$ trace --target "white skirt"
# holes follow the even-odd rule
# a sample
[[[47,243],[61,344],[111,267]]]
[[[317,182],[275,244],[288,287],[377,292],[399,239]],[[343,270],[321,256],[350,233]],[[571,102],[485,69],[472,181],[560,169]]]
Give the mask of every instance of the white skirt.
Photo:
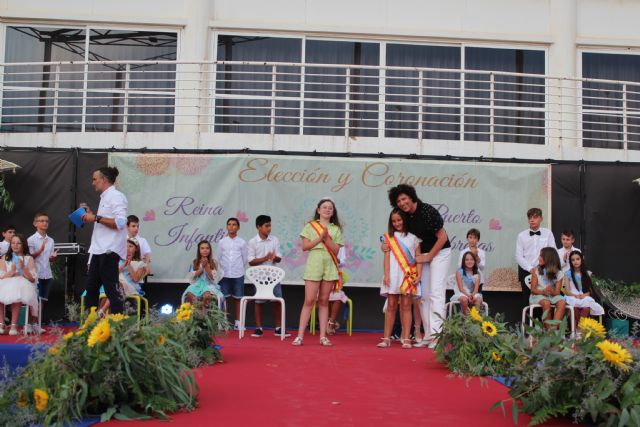
[[[30,282],[22,276],[16,276],[0,280],[0,303],[7,305],[18,303],[26,304],[30,307],[32,315],[37,315],[38,297],[36,285]]]
[[[590,315],[596,316],[605,314],[603,307],[595,301],[592,297],[588,296],[582,299],[575,297],[570,296],[566,296],[565,299],[567,304],[576,308],[590,308]]]

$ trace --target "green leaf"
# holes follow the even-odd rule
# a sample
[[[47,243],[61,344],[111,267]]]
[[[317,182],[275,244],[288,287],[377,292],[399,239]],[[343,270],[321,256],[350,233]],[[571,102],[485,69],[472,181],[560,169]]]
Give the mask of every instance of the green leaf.
[[[622,427],[626,426],[629,420],[630,416],[630,415],[627,409],[625,407],[620,414],[619,422],[618,423],[618,427]]]
[[[515,426],[516,425],[518,424],[518,413],[519,409],[516,401],[514,400],[513,399],[511,407],[512,413],[512,418]]]
[[[100,421],[101,422],[105,422],[109,420],[113,417],[117,410],[118,409],[114,406],[110,406],[105,412],[101,414]]]

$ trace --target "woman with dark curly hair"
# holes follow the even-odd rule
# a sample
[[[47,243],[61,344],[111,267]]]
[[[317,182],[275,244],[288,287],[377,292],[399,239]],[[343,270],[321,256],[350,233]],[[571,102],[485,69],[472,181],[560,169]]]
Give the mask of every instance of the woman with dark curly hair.
[[[421,255],[416,256],[416,261],[423,264],[423,273],[421,277],[422,298],[421,305],[421,315],[425,331],[425,337],[415,345],[419,347],[436,346],[430,337],[440,331],[445,312],[446,279],[448,271],[451,252],[451,245],[444,227],[444,221],[437,209],[419,199],[413,186],[406,184],[399,184],[388,191],[389,201],[392,207],[396,207],[403,211],[407,218],[408,231],[421,239]],[[389,249],[383,244],[383,250]]]

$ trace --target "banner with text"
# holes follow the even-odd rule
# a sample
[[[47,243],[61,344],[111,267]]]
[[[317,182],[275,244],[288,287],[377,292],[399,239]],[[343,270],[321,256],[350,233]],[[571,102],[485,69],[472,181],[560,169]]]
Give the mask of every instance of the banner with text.
[[[533,206],[542,208],[547,222],[550,218],[550,166],[536,165],[394,159],[364,159],[240,154],[234,155],[211,155],[111,153],[108,160],[121,171],[117,185],[129,199],[129,212],[141,217],[140,234],[148,240],[152,249],[153,281],[185,281],[189,264],[196,255],[197,243],[204,239],[211,241],[215,252],[217,243],[226,233],[226,218],[237,217],[242,225],[238,234],[247,241],[256,235],[255,217],[261,213],[272,217],[272,233],[279,239],[283,256],[281,265],[286,271],[285,283],[301,283],[306,255],[302,250],[299,234],[306,222],[312,218],[317,202],[327,195],[334,199],[342,222],[347,252],[346,272],[351,286],[378,286],[381,281],[383,264],[379,238],[386,230],[390,209],[387,192],[390,187],[402,183],[414,185],[420,198],[438,209],[442,216],[453,248],[451,270],[453,274],[461,250],[466,246],[466,230],[476,227],[481,233],[480,247],[487,252],[485,290],[519,290],[514,256],[517,233],[527,227],[525,211]]]

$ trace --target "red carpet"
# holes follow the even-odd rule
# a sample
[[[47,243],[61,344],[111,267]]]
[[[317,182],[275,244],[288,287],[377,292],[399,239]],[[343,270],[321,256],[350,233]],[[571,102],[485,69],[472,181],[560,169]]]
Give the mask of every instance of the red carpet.
[[[174,414],[171,424],[185,426],[364,426],[493,426],[513,426],[511,414],[504,418],[500,410],[491,413],[487,411],[496,400],[507,398],[507,388],[490,379],[485,382],[449,377],[448,369],[434,361],[432,350],[420,349],[402,350],[398,344],[388,349],[376,349],[380,333],[357,333],[350,337],[342,335],[332,338],[335,347],[327,348],[319,346],[317,337],[308,335],[302,347],[291,347],[291,338],[282,342],[267,330],[264,337],[237,339],[237,332],[219,340],[225,362],[198,370],[197,377],[200,388],[200,406],[195,412]],[[135,422],[114,421],[108,424],[117,427],[128,425],[153,426],[167,426],[166,422],[155,421]],[[570,426],[569,419],[546,424],[550,426]],[[530,418],[521,416],[519,426],[525,426]]]

